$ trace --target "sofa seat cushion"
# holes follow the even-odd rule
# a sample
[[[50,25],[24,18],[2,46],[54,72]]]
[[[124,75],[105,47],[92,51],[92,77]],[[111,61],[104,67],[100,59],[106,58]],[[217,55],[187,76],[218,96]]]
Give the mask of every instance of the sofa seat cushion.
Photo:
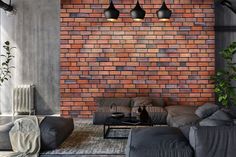
[[[182,106],[178,105],[180,106],[169,106],[164,109],[166,109],[168,113],[167,120],[167,124],[172,127],[183,127],[181,126],[196,124],[199,120],[200,118],[196,115],[195,114],[195,110],[198,108],[194,106]]]
[[[200,127],[191,127],[189,136],[189,141],[191,145],[195,152],[195,157],[235,157],[236,151],[235,147],[236,143],[236,126],[228,126],[214,127],[208,126],[210,127],[204,126],[205,127],[198,126]]]
[[[62,144],[67,137],[71,134],[74,128],[73,118],[54,117],[46,116],[40,124],[41,138],[41,149],[44,150],[51,150],[56,148]]]
[[[176,105],[172,106],[168,106],[164,108],[167,110],[169,116],[170,115],[173,117],[185,114],[195,114],[195,112],[198,107],[194,106],[177,105]]]
[[[126,157],[142,157],[146,156],[151,157],[193,157],[193,152],[188,142],[179,129],[170,127],[150,127],[148,128],[142,128],[132,129],[129,135],[129,136],[126,149]]]
[[[9,136],[9,132],[13,126],[14,125],[11,121],[10,123],[2,125],[0,125],[0,151],[8,151],[12,150],[12,148]]]
[[[197,116],[193,114],[192,115],[188,114],[182,114],[184,115],[180,115],[175,117],[169,118],[168,123],[169,126],[174,127],[180,127],[188,125],[192,125],[197,124],[200,118]]]

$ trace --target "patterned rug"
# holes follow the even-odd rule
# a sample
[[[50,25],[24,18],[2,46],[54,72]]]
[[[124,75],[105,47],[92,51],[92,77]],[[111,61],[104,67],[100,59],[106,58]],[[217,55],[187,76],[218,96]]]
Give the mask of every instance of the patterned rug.
[[[103,126],[99,126],[95,125],[92,124],[91,120],[77,120],[73,123],[75,124],[75,128],[73,132],[69,138],[60,146],[60,148],[50,151],[43,152],[40,154],[45,155],[61,154],[72,155],[95,155],[93,154],[100,155],[123,155],[125,151],[125,145],[126,147],[127,140],[121,139],[103,139]],[[124,130],[118,129],[115,131],[113,131],[108,135],[113,136],[127,136],[129,132],[128,128]]]

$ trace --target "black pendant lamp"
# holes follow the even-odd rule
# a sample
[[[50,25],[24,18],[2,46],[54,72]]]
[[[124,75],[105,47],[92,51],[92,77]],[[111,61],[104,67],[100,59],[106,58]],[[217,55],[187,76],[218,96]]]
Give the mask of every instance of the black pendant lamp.
[[[13,11],[13,7],[11,6],[11,2],[10,0],[10,4],[7,4],[1,0],[0,1],[0,8],[4,9],[5,11],[9,11],[9,12]]]
[[[157,17],[158,17],[160,21],[169,21],[171,17],[172,11],[169,9],[168,8],[166,5],[165,0],[164,0],[161,7],[156,13],[157,13]]]
[[[110,1],[110,5],[104,12],[105,16],[108,21],[116,21],[118,19],[119,15],[119,11],[115,8],[113,3],[112,0]]]
[[[230,10],[236,14],[236,9],[232,4],[230,1],[226,0],[216,0],[216,3],[220,3],[221,5],[225,6],[230,9]]]
[[[134,9],[132,9],[130,13],[131,13],[131,16],[134,21],[142,21],[144,18],[146,13],[144,9],[140,6],[139,1],[137,1],[137,3]]]

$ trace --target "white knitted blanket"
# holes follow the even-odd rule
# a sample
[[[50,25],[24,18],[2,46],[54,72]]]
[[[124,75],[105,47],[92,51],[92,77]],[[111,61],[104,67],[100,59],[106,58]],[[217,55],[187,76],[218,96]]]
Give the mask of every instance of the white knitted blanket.
[[[9,133],[11,143],[14,153],[10,153],[7,157],[37,157],[39,156],[40,146],[40,130],[38,120],[39,119],[35,116],[30,116],[22,118],[16,120],[13,127]]]

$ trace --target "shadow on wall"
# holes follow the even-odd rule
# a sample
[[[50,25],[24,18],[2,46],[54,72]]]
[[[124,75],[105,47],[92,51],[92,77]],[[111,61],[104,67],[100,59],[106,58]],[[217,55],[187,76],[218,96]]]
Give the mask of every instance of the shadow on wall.
[[[37,89],[36,87],[35,91],[35,95],[37,95],[37,101],[38,101],[43,104],[39,104],[35,106],[36,113],[40,115],[50,115],[55,114],[55,111],[52,110],[50,106],[46,105],[49,103],[46,103],[45,99],[41,96]]]
[[[12,101],[8,101],[11,100],[12,100],[13,94],[12,86],[13,88],[16,84],[16,80],[14,76],[16,73],[16,68],[13,69],[11,69],[12,73],[12,78],[7,81],[4,82],[0,88],[0,113],[9,114],[11,114],[13,105],[12,106]],[[5,51],[3,47],[3,43],[6,41],[11,41],[11,46],[16,47],[18,47],[14,40],[9,34],[6,30],[4,26],[3,28],[2,16],[4,16],[5,12],[1,10],[0,11],[0,32],[0,54],[1,54]],[[18,49],[19,50],[14,49],[15,50],[12,50],[14,56],[21,51]],[[12,62],[12,66],[15,66],[16,64],[16,59],[14,58]],[[19,76],[18,78],[20,79]]]

